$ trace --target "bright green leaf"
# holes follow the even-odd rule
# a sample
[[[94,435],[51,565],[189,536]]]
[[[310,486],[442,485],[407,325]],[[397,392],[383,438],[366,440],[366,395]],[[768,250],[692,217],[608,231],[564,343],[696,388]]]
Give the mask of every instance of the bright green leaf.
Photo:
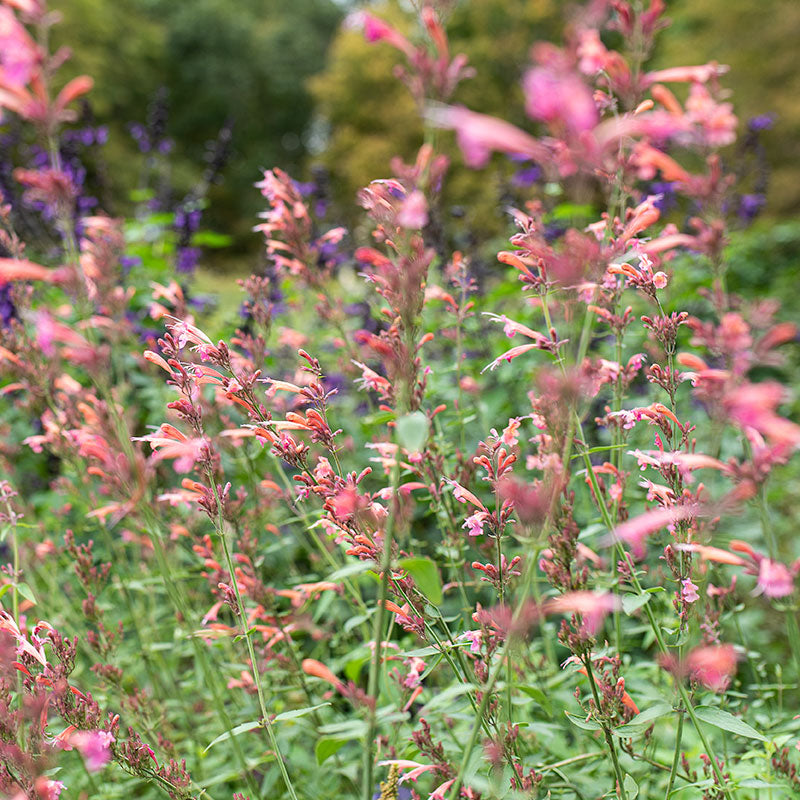
[[[440,605],[443,599],[442,586],[438,570],[434,562],[426,558],[413,557],[400,560],[399,566],[406,570],[414,580],[418,588],[428,599],[433,605]]]
[[[209,231],[201,231],[194,234],[192,238],[192,245],[200,247],[217,248],[222,248],[230,246],[233,242],[233,237],[228,235]]]
[[[347,743],[348,739],[340,739],[329,737],[324,737],[319,740],[315,747],[316,760],[318,765],[322,765],[325,761],[337,752]]]

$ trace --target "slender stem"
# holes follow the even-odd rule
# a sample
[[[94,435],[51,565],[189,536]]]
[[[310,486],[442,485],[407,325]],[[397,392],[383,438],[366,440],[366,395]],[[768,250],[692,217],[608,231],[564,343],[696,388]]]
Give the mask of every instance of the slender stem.
[[[682,738],[683,720],[683,715],[679,709],[675,746],[665,799],[669,800],[677,772],[680,756]]]
[[[543,772],[557,770],[565,766],[567,766],[584,761],[602,757],[605,753],[605,751],[598,751],[593,753],[583,754],[576,756],[551,764],[543,765],[535,767],[536,772]]]
[[[385,604],[388,596],[395,514],[390,512],[384,530],[380,580],[372,637],[373,649],[369,673],[367,694],[371,704],[368,715],[368,724],[363,751],[362,766],[363,770],[362,781],[362,800],[370,800],[373,793],[373,777],[374,763],[373,750],[377,726],[377,713],[379,674],[383,651],[383,636],[386,614]],[[393,464],[391,479],[391,497],[396,499],[399,482],[400,462],[399,449]]]
[[[165,588],[174,608],[182,620],[186,621],[192,618],[191,610],[181,584],[173,575],[165,550],[160,527],[155,518],[151,509],[143,506],[142,510],[146,523],[145,528],[152,543],[157,562]],[[196,637],[189,636],[199,668],[198,679],[201,673],[205,678],[211,691],[217,715],[225,730],[230,736],[233,726],[224,704],[223,694],[219,685],[220,671],[210,667],[206,649]],[[243,769],[245,779],[255,796],[259,796],[259,788],[248,766],[238,738],[231,735],[230,737],[234,754]]]
[[[616,778],[617,788],[617,794],[620,800],[627,800],[627,795],[624,785],[624,777],[618,759],[612,735],[610,730],[607,725],[601,723],[607,747],[613,763]],[[596,708],[598,713],[600,712],[600,699],[593,672],[591,654],[586,654],[582,660],[585,666]]]
[[[500,651],[498,661],[482,690],[483,694],[476,716],[468,742],[463,752],[458,774],[452,786],[450,794],[450,800],[456,800],[459,796],[465,774],[481,728],[481,722],[484,718],[494,686],[501,670],[506,654],[508,639],[506,639]]]
[[[246,611],[239,588],[231,553],[224,526],[222,515],[222,500],[210,469],[208,469],[206,475],[212,489],[216,502],[218,514],[215,523],[216,531],[221,542],[226,564],[235,595],[242,633],[246,641],[262,719],[262,724],[266,730],[269,742],[275,754],[282,777],[291,798],[297,800],[297,796],[281,752],[267,709],[251,632],[247,620]]]
[[[709,741],[706,737],[694,712],[688,692],[680,679],[675,682],[687,711],[709,757],[714,774],[723,792],[728,800],[733,799],[715,757]],[[599,487],[588,454],[583,453],[589,479],[592,486],[603,521],[610,533],[614,536],[614,526],[604,499],[600,493]],[[662,655],[667,655],[668,649],[663,637],[661,629],[648,602],[643,608]],[[631,570],[631,582],[638,596],[644,593],[635,570]],[[627,559],[627,554],[621,542],[617,540],[616,545],[622,559]],[[575,422],[583,440],[580,418]]]

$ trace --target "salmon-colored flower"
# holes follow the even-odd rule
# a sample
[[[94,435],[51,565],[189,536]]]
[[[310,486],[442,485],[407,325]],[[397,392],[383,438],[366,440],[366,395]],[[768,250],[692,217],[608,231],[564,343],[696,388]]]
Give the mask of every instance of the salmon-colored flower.
[[[8,282],[34,280],[47,281],[53,281],[55,277],[54,271],[36,263],[25,259],[20,259],[0,258],[0,285]]]
[[[339,691],[343,685],[330,669],[321,662],[314,659],[308,658],[303,660],[301,665],[303,672],[310,676],[317,677],[327,682]]]

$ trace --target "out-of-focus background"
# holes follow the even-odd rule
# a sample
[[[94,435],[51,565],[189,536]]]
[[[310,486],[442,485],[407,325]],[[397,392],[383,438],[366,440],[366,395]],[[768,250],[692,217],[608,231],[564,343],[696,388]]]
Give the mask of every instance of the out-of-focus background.
[[[212,274],[248,274],[260,254],[263,240],[250,232],[263,201],[254,185],[263,169],[279,165],[320,192],[334,221],[357,225],[356,190],[372,179],[388,175],[391,156],[412,158],[421,141],[422,129],[410,92],[391,74],[401,55],[386,44],[371,45],[345,23],[350,13],[365,5],[338,0],[59,0],[52,4],[64,17],[53,34],[74,52],[67,71],[92,75],[97,83],[85,111],[85,125],[102,131],[102,153],[93,176],[99,206],[114,214],[149,205],[150,210],[191,212],[193,199],[203,196],[203,229],[226,233],[206,243],[222,245],[200,255],[200,280],[214,289]],[[739,117],[742,141],[752,117],[763,121],[758,154],[743,166],[754,174],[745,216],[758,220],[786,220],[763,246],[783,248],[782,257],[800,257],[800,236],[789,223],[800,207],[800,72],[796,48],[800,37],[800,4],[795,0],[672,0],[667,4],[672,26],[661,34],[652,65],[700,64],[714,58],[731,66],[723,80]],[[518,81],[528,62],[531,42],[556,37],[569,15],[569,5],[559,0],[465,0],[451,3],[447,24],[454,50],[465,52],[478,74],[461,85],[455,102],[526,125]],[[448,191],[456,215],[462,201],[471,211],[463,226],[491,229],[500,211],[491,193],[473,191],[495,177],[466,171],[448,133],[443,135],[454,156]],[[410,24],[402,2],[392,0],[365,6],[402,29]],[[741,154],[734,144],[726,155],[734,164]]]

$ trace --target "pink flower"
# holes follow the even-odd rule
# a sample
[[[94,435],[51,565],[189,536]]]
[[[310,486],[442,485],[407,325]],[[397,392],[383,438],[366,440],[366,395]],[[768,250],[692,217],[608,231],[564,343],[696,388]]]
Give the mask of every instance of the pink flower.
[[[425,772],[438,769],[436,765],[424,765],[414,761],[403,759],[396,759],[378,762],[380,766],[395,765],[401,770],[411,770],[408,772],[404,773],[399,782],[404,782],[408,780],[416,781],[419,776]]]
[[[544,609],[545,613],[580,614],[583,618],[583,622],[587,632],[593,635],[600,629],[607,613],[619,609],[619,600],[616,595],[609,593],[597,593],[590,591],[575,591],[566,593],[558,597],[552,598],[545,603]]]
[[[444,481],[453,487],[453,494],[456,500],[461,503],[469,503],[485,513],[487,510],[484,504],[471,492],[455,481],[445,478]]]
[[[463,633],[459,638],[470,642],[470,652],[474,654],[479,654],[481,649],[481,643],[482,633],[478,630],[471,630]]]
[[[35,786],[37,794],[43,800],[57,800],[65,787],[63,782],[53,780],[42,776],[36,779]],[[19,797],[22,795],[17,795],[14,797]]]
[[[705,83],[716,77],[721,75],[728,71],[729,67],[712,62],[708,64],[697,66],[677,67],[669,68],[648,73],[644,77],[645,85],[650,85],[660,82],[680,82]]]
[[[487,512],[481,511],[477,511],[467,518],[461,527],[466,528],[469,536],[478,536],[484,534],[484,525],[489,516]]]
[[[760,561],[757,583],[758,588],[766,597],[773,598],[785,597],[794,591],[794,576],[787,566],[779,562],[765,558]]]
[[[681,598],[686,603],[694,603],[699,599],[698,588],[692,581],[690,578],[682,580]]]
[[[416,657],[410,657],[404,661],[404,665],[408,666],[409,670],[402,682],[406,688],[413,689],[419,686],[421,682],[421,676],[427,665],[423,659]]]
[[[382,20],[367,13],[361,13],[357,18],[363,26],[365,40],[370,43],[384,41],[403,52],[407,57],[412,58],[415,54],[415,50],[411,43],[398,31],[390,25]]]
[[[645,539],[652,533],[666,526],[671,526],[679,521],[697,515],[699,509],[696,504],[686,504],[652,510],[624,522],[614,530],[612,541],[616,539],[630,544],[634,555],[638,558],[643,557],[646,551],[645,546]]]
[[[778,382],[767,381],[758,384],[746,383],[735,388],[725,396],[724,403],[730,419],[743,428],[752,428],[775,443],[790,445],[796,447],[800,444],[800,426],[778,415],[775,410],[784,398],[785,390]]]
[[[35,44],[25,28],[18,20],[11,9],[4,5],[0,9],[0,89],[11,89],[24,87],[31,78],[39,60],[39,54]],[[2,94],[0,94],[0,107],[2,107]]]
[[[447,792],[455,781],[455,779],[451,779],[439,785],[429,796],[428,800],[445,800]]]
[[[518,418],[513,418],[509,420],[507,427],[502,431],[502,440],[508,447],[512,447],[518,444],[519,438],[518,432],[522,421]]]
[[[706,143],[713,147],[725,146],[735,141],[738,121],[732,110],[733,106],[729,103],[717,103],[712,97],[706,87],[698,83],[693,83],[686,104],[687,116],[702,127]]]
[[[579,68],[582,73],[593,76],[605,67],[609,55],[608,51],[602,42],[598,31],[594,29],[589,29],[580,32],[577,50],[577,54],[579,58]]]
[[[412,229],[416,230],[424,228],[428,223],[428,208],[426,199],[423,193],[418,190],[414,190],[404,200],[397,215],[396,220],[398,225],[407,229]]]
[[[114,743],[115,738],[109,731],[98,730],[96,731],[75,731],[69,737],[69,743],[78,749],[85,761],[87,769],[91,772],[96,772],[103,768],[111,759],[110,745]]]
[[[486,115],[473,112],[463,107],[446,106],[428,110],[428,117],[434,125],[455,130],[458,143],[468,167],[479,168],[485,166],[492,151],[497,151],[512,155],[524,155],[537,162],[549,161],[549,151],[534,138],[519,128],[505,121]]]
[[[598,123],[598,112],[591,91],[576,74],[550,65],[534,67],[524,76],[523,87],[526,97],[526,111],[530,117],[550,124],[560,123],[571,133],[575,135],[592,129]]]
[[[723,692],[727,687],[731,678],[735,673],[737,660],[735,650],[731,644],[699,647],[690,652],[686,660],[686,667],[690,676],[711,690],[717,692]]]

